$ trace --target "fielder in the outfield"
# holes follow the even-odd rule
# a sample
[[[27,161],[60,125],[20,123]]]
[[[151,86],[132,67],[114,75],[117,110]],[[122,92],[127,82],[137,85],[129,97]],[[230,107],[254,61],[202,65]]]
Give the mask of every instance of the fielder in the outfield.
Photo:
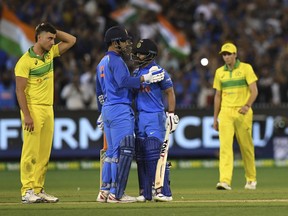
[[[233,146],[234,134],[236,136],[240,149],[245,170],[245,176],[246,180],[245,189],[256,189],[256,174],[255,161],[254,146],[252,138],[252,124],[253,114],[252,105],[258,94],[257,86],[256,84],[257,78],[251,65],[240,61],[237,57],[237,49],[235,45],[231,43],[225,43],[222,47],[219,53],[222,57],[225,63],[224,65],[216,70],[213,86],[216,90],[214,102],[214,121],[213,126],[215,130],[219,130],[220,149],[219,162],[219,174],[220,172],[219,183],[215,186],[219,190],[231,190],[231,185],[233,170],[233,164],[234,160],[233,153]]]
[[[131,39],[126,29],[122,26],[115,26],[108,29],[105,34],[104,40],[108,48],[108,50],[98,65],[96,71],[96,93],[98,100],[101,96],[103,105],[98,101],[98,105],[104,124],[104,130],[107,140],[108,147],[106,153],[106,157],[104,161],[102,173],[102,185],[96,200],[99,202],[120,203],[131,202],[137,202],[136,198],[129,196],[124,193],[126,186],[135,149],[134,128],[134,113],[131,106],[132,102],[131,88],[140,88],[140,82],[157,82],[163,80],[164,76],[164,72],[151,73],[136,77],[131,77],[128,69],[122,57],[131,53],[132,45]]]
[[[20,165],[21,180],[22,186],[21,190],[22,198],[22,203],[54,202],[58,202],[58,198],[48,194],[44,191],[45,176],[47,171],[49,159],[51,150],[54,127],[53,97],[54,95],[54,82],[53,59],[64,53],[74,45],[76,41],[75,37],[62,31],[56,29],[50,23],[41,23],[36,27],[35,34],[36,43],[20,58],[15,67],[16,87],[16,93],[20,109],[24,142],[23,143]],[[55,39],[61,40],[55,45]]]
[[[147,74],[152,70],[165,72],[165,77],[161,82],[153,83],[142,83],[140,87],[134,90],[135,96],[136,122],[135,130],[136,138],[135,148],[136,150],[136,160],[138,169],[139,191],[139,195],[136,199],[140,202],[145,202],[146,200],[167,201],[172,201],[172,195],[170,187],[170,181],[169,176],[170,168],[167,163],[165,174],[164,183],[162,191],[154,194],[153,190],[157,163],[160,156],[160,151],[164,138],[166,130],[166,120],[169,121],[169,127],[170,133],[174,132],[179,122],[178,116],[174,114],[175,112],[175,96],[173,87],[173,83],[167,71],[157,64],[156,64],[155,59],[158,53],[157,45],[151,39],[141,39],[136,45],[132,52],[132,59],[138,68],[134,71],[134,76],[139,76]],[[168,106],[167,117],[165,111],[164,100],[162,92],[166,95]]]

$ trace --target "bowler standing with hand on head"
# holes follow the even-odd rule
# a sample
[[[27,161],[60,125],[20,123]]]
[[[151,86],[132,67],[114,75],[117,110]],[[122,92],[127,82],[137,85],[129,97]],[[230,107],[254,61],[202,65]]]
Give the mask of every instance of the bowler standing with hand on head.
[[[258,95],[258,91],[256,83],[257,78],[251,65],[240,61],[237,57],[237,49],[235,45],[231,43],[225,43],[222,47],[219,53],[222,57],[225,64],[216,70],[213,87],[216,91],[214,101],[214,121],[213,126],[215,130],[219,131],[220,148],[219,163],[219,174],[220,172],[219,182],[216,186],[216,189],[221,190],[231,190],[231,185],[232,179],[234,158],[233,155],[233,140],[235,134],[239,144],[245,171],[246,184],[244,188],[247,189],[256,189],[256,176],[255,159],[254,146],[252,136],[252,126],[253,114],[252,105]]]
[[[55,27],[48,23],[42,23],[36,27],[35,34],[36,43],[20,58],[15,67],[16,87],[16,93],[20,109],[23,134],[23,144],[20,165],[22,203],[58,202],[58,198],[48,194],[44,190],[45,179],[49,161],[52,144],[54,127],[53,94],[54,96],[54,80],[53,59],[64,53],[74,45],[76,41],[75,37],[62,31],[55,29]],[[61,40],[55,45],[55,39]]]

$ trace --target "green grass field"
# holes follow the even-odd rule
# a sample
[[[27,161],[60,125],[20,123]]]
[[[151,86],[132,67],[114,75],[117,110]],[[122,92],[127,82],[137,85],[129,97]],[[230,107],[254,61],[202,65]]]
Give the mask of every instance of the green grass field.
[[[176,215],[209,216],[213,215],[250,216],[269,216],[288,215],[288,175],[287,168],[273,168],[257,168],[258,182],[258,187],[256,191],[250,191],[244,190],[245,181],[243,168],[235,168],[233,178],[232,191],[217,191],[215,188],[218,178],[218,169],[214,168],[176,169],[171,169],[171,180],[174,202],[166,203],[151,202],[141,203],[119,204],[103,204],[95,202],[98,191],[99,179],[99,170],[49,170],[47,174],[46,183],[46,191],[60,198],[60,202],[55,204],[44,204],[46,203],[25,205],[20,203],[20,188],[19,171],[0,171],[0,215],[39,215],[43,216],[48,215],[60,216],[110,215],[136,216],[147,215],[159,216],[164,215]],[[136,196],[138,191],[136,170],[131,170],[130,176],[127,188],[126,193],[130,195]]]

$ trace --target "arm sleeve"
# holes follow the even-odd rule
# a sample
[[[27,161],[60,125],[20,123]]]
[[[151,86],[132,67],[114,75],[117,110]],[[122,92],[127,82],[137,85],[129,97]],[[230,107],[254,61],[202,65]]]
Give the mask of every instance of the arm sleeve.
[[[213,84],[213,88],[219,91],[221,91],[221,83],[218,77],[218,73],[216,72],[219,70],[216,70]]]
[[[17,62],[17,63],[15,67],[15,76],[17,76],[27,78],[29,77],[29,67],[27,63],[21,59]]]
[[[160,84],[161,90],[165,90],[170,88],[173,87],[173,83],[171,78],[167,71],[165,69],[164,72],[165,70],[164,79],[158,84]]]
[[[53,45],[51,49],[52,49],[53,57],[53,58],[58,57],[60,56],[59,51],[59,45],[57,44],[55,45]]]
[[[96,99],[99,112],[101,112],[102,108],[102,105],[99,101],[98,96],[102,95],[103,94],[100,83],[98,77],[98,73],[97,75],[98,70],[96,70]]]
[[[113,69],[114,73],[115,79],[117,83],[120,88],[139,88],[140,86],[140,77],[134,77],[130,76],[130,73],[127,66],[126,65],[123,61],[119,61],[119,64],[115,64]]]
[[[254,82],[258,80],[257,76],[256,76],[254,71],[251,65],[248,65],[247,70],[248,68],[246,78],[248,85],[249,85]]]

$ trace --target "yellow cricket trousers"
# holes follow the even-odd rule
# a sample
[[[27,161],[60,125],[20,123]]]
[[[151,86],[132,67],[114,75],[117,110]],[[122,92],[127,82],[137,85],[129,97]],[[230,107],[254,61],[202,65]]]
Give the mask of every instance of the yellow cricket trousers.
[[[254,150],[254,146],[252,138],[252,126],[253,112],[251,108],[249,110],[245,115],[238,113],[239,107],[221,107],[221,109],[218,117],[219,123],[219,133],[220,147],[219,164],[220,182],[225,182],[230,185],[232,180],[234,158],[233,153],[233,145],[234,135],[236,135],[236,138],[240,147],[241,154],[244,165],[246,181],[256,181],[255,155]]]
[[[23,142],[21,159],[20,164],[20,176],[22,185],[21,192],[22,196],[25,195],[26,189],[34,189],[34,193],[39,193],[43,189],[51,151],[53,135],[54,127],[54,114],[52,106],[36,105],[28,105],[30,112],[32,118],[34,122],[34,131],[30,132],[23,130],[24,126],[23,112],[21,111],[22,128],[23,136]]]

